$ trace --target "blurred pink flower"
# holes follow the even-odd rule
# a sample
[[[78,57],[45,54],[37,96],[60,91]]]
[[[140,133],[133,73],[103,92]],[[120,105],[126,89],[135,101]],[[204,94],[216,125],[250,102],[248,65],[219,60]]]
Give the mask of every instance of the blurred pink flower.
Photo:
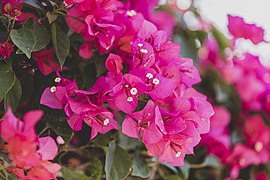
[[[45,76],[51,74],[49,73],[55,72],[59,70],[61,70],[61,68],[59,64],[55,62],[54,55],[54,49],[52,48],[48,49],[43,49],[39,51],[33,53],[33,57],[35,60],[40,70]]]
[[[264,29],[254,24],[249,24],[245,22],[243,18],[236,16],[234,16],[228,15],[228,29],[235,39],[239,38],[243,38],[251,40],[254,44],[257,44],[265,41],[264,38]]]

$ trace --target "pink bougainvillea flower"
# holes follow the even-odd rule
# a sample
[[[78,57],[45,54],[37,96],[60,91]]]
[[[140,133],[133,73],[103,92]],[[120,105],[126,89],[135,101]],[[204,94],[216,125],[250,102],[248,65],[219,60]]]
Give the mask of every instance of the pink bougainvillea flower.
[[[97,136],[98,133],[104,134],[113,129],[117,130],[118,129],[118,125],[117,121],[113,118],[113,114],[111,112],[104,108],[103,108],[93,112],[89,112],[85,117],[85,123],[91,127],[92,127],[92,131],[90,137],[90,139],[92,139]]]
[[[134,111],[136,109],[138,102],[138,94],[142,92],[142,89],[146,88],[145,87],[144,82],[138,77],[131,74],[126,74],[121,78],[123,78],[120,84],[117,84],[117,85],[113,87],[113,91],[108,94],[108,102],[110,106],[122,111],[126,113],[130,113]]]
[[[5,59],[10,57],[11,54],[14,50],[12,45],[6,41],[7,42],[1,43],[0,44],[0,55],[1,59]]]
[[[24,171],[24,170],[20,168],[16,168],[8,167],[8,170],[12,172],[17,175],[20,179],[21,180],[46,180],[50,179],[52,180],[56,180],[56,173],[60,171],[61,167],[59,164],[48,162],[50,161],[40,161],[39,164],[28,171],[26,175]]]
[[[257,165],[260,163],[260,159],[257,154],[253,149],[248,148],[245,146],[241,144],[236,144],[238,145],[235,145],[232,153],[227,159],[227,165],[228,163],[231,167],[230,177],[234,178],[234,179],[238,177],[239,173],[240,170],[250,165]]]
[[[40,100],[40,104],[45,105],[52,108],[57,109],[63,109],[65,105],[66,105],[68,101],[68,97],[72,95],[76,89],[77,91],[78,89],[78,87],[76,82],[75,81],[71,81],[65,78],[61,77],[57,77],[56,79],[55,77],[56,85],[56,86],[49,87],[45,89],[42,95]]]
[[[269,147],[270,141],[270,129],[263,121],[262,117],[258,116],[260,115],[256,115],[247,118],[244,128],[244,134],[246,138],[247,142],[247,146],[254,149],[254,151],[256,151],[258,155],[258,157],[261,163],[267,163],[270,159],[270,153],[269,155],[270,149],[270,145]]]
[[[54,49],[52,48],[48,49],[43,49],[39,51],[33,53],[33,57],[35,60],[40,70],[45,76],[51,74],[49,73],[55,72],[59,70],[61,70],[61,68],[59,64],[55,62],[54,57]]]
[[[233,38],[243,38],[251,40],[254,44],[257,44],[265,41],[264,38],[264,29],[254,24],[249,24],[245,22],[243,18],[236,16],[234,16],[228,15],[228,29],[230,33],[235,37]]]
[[[136,76],[141,78],[145,84],[145,87],[142,89],[144,93],[150,95],[153,100],[162,99],[163,99],[171,95],[176,85],[174,79],[164,77],[160,74],[155,71],[154,69],[150,68],[142,68],[138,70],[139,69],[137,69],[130,72],[130,73]]]
[[[208,134],[202,135],[202,139],[200,143],[201,145],[205,145],[206,146],[209,153],[214,155],[219,158],[224,164],[229,154],[230,156],[230,143],[231,145],[230,139],[228,126],[230,121],[230,113],[225,108],[216,106],[214,108],[215,113],[211,118],[210,128],[210,132]]]
[[[156,142],[160,141],[163,136],[162,132],[161,131],[165,132],[162,118],[160,114],[159,108],[153,103],[150,99],[142,111],[135,112],[126,117],[122,125],[122,132],[127,135],[131,137],[139,139],[142,138],[142,141],[146,144],[156,143]]]
[[[107,69],[111,72],[118,74],[122,71],[123,67],[122,60],[120,56],[110,53],[107,59],[106,60],[105,65]]]
[[[51,137],[43,137],[38,140],[38,138],[34,127],[37,122],[42,116],[42,111],[31,111],[25,114],[24,121],[21,121],[14,116],[10,108],[8,110],[3,119],[1,123],[1,135],[3,139],[7,142],[7,150],[9,158],[12,160],[12,164],[18,168],[25,169],[23,170],[28,170],[33,168],[39,166],[41,160],[52,160],[55,156],[58,150],[58,149],[54,141]],[[39,150],[37,151],[38,146]]]
[[[100,17],[92,15],[88,15],[85,19],[85,21],[88,26],[88,31],[89,35],[94,37],[97,38],[98,42],[97,40],[99,46],[96,48],[100,49],[102,48],[103,49],[106,51],[107,51],[112,48],[112,47],[116,40],[122,33],[123,28],[120,26],[113,24],[112,25],[113,17],[113,13],[109,11],[107,11],[101,16]]]
[[[45,137],[43,137],[39,138],[39,148],[37,152],[41,157],[42,160],[53,160],[56,155],[58,151],[58,148],[53,138],[49,136]]]
[[[19,18],[19,17],[21,14],[21,10],[23,5],[22,0],[2,0],[1,2],[1,6],[2,10],[1,8],[3,14],[9,14],[10,16]]]
[[[12,163],[14,166],[22,168],[27,170],[34,166],[38,165],[39,161],[39,158],[37,154],[36,153],[36,142],[33,142],[21,139],[21,137],[19,136],[15,136],[9,140],[8,143],[8,151],[9,157],[12,161]]]
[[[187,125],[185,129],[180,133],[176,134],[170,134],[164,135],[162,139],[159,142],[151,144],[146,144],[146,148],[148,149],[148,153],[151,155],[157,156],[159,157],[159,161],[163,162],[167,162],[175,166],[180,166],[184,165],[184,158],[186,154],[193,154],[193,150],[194,146],[196,146],[200,140],[200,137],[193,124],[187,121],[186,125]]]
[[[93,53],[92,52],[92,46],[90,44],[86,43],[84,43],[83,45],[82,43],[82,47],[81,45],[79,49],[79,54],[82,58],[86,59],[90,59],[91,58]]]
[[[41,117],[43,113],[41,112],[43,111],[31,111],[25,114],[24,119],[24,121],[21,121],[14,116],[10,107],[8,110],[3,119],[1,123],[1,135],[4,140],[8,142],[10,139],[16,136],[17,136],[23,140],[26,140],[30,142],[34,142],[37,140],[37,136],[34,127],[37,122]]]
[[[253,55],[249,53],[245,53],[240,59],[236,58],[230,63],[226,64],[221,70],[223,78],[229,83],[234,85],[237,91],[245,109],[252,110],[259,110],[264,107],[264,103],[268,94],[270,81],[268,77],[270,77],[269,72],[269,68],[261,64],[259,57]],[[245,93],[241,93],[243,89],[246,89]]]

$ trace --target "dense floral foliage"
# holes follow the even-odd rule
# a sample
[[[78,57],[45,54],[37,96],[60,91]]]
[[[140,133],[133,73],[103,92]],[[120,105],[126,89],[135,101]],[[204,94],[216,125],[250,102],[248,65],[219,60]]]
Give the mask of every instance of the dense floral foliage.
[[[255,44],[268,43],[264,38],[264,29],[254,24],[249,24],[241,17],[228,15],[228,29],[231,38],[226,37],[211,24],[205,21],[192,3],[188,9],[182,10],[178,2],[172,1],[162,4],[157,0],[53,0],[47,1],[23,0],[2,0],[0,4],[1,9],[0,54],[0,100],[2,120],[0,126],[1,140],[1,178],[16,178],[28,180],[43,179],[124,179],[129,176],[153,179],[195,179],[248,178],[266,179],[270,170],[270,129],[269,125],[270,105],[270,69],[261,63],[260,57],[247,52],[238,54],[239,39],[245,39]],[[199,26],[194,29],[189,29],[189,22],[183,18],[186,12],[192,13]],[[201,177],[202,171],[205,177]]]

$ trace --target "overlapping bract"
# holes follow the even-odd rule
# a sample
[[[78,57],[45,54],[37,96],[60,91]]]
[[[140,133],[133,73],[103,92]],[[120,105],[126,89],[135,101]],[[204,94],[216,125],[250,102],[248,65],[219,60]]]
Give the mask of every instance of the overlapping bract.
[[[269,137],[270,129],[263,119],[262,112],[270,115],[269,107],[270,69],[262,64],[259,57],[246,52],[240,54],[235,52],[237,48],[235,40],[239,38],[243,38],[251,40],[255,45],[264,41],[264,30],[260,27],[254,24],[248,24],[244,22],[243,18],[231,16],[228,16],[228,27],[229,31],[233,37],[231,41],[232,46],[230,50],[230,56],[226,55],[222,58],[217,42],[211,37],[206,40],[199,52],[200,61],[205,72],[210,69],[220,75],[225,83],[233,87],[237,94],[242,108],[240,113],[232,123],[230,113],[225,108],[219,107],[214,108],[216,113],[211,119],[211,129],[210,133],[202,137],[201,143],[207,147],[209,153],[214,155],[220,159],[222,163],[230,168],[230,177],[235,178],[239,177],[240,170],[252,165],[256,165],[269,163],[270,142]],[[233,132],[238,132],[243,139],[233,142],[231,137]],[[229,123],[231,131],[229,134]],[[253,115],[255,111],[257,114]]]
[[[160,161],[170,163],[176,166],[183,165],[185,154],[193,154],[193,148],[200,142],[200,134],[208,133],[210,124],[209,119],[214,113],[211,105],[207,101],[206,97],[191,87],[200,81],[200,76],[191,59],[180,57],[180,45],[170,41],[165,31],[158,30],[156,26],[145,19],[141,13],[129,8],[136,4],[124,4],[117,1],[90,0],[92,1],[76,0],[65,2],[73,5],[69,11],[66,19],[67,23],[74,31],[83,35],[85,39],[91,42],[96,42],[95,46],[101,54],[110,52],[113,48],[114,53],[110,53],[105,64],[108,71],[106,75],[99,77],[93,87],[86,91],[79,90],[75,81],[71,81],[59,76],[55,79],[56,85],[45,89],[42,95],[40,103],[49,107],[57,109],[64,109],[67,116],[67,121],[72,129],[76,131],[81,130],[83,122],[92,128],[90,140],[99,133],[103,134],[118,127],[118,123],[114,118],[113,112],[121,111],[127,114],[122,125],[122,132],[131,137],[141,140],[146,146],[150,155],[158,156]]]
[[[7,149],[8,155],[11,161],[13,166],[8,169],[16,174],[19,178],[23,180],[46,179],[56,179],[56,173],[60,170],[61,166],[55,163],[52,163],[47,160],[53,160],[56,155],[58,151],[57,145],[53,139],[49,136],[39,138],[36,133],[35,129],[35,125],[42,116],[42,111],[31,111],[25,114],[23,122],[16,118],[13,114],[10,108],[9,108],[6,114],[1,122],[1,136],[7,143]],[[27,170],[27,176],[23,171]]]

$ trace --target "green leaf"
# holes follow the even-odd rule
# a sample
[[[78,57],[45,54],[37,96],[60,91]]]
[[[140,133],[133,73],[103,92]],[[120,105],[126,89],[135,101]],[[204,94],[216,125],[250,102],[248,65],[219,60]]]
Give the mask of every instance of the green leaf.
[[[133,167],[132,176],[137,176],[143,178],[147,178],[150,174],[150,169],[146,162],[140,155],[140,151],[136,151],[134,160],[133,161]]]
[[[0,101],[4,100],[3,99],[13,86],[15,82],[15,75],[13,71],[8,65],[3,62],[1,62],[0,65]]]
[[[130,159],[129,154],[123,149],[120,146],[116,145],[115,141],[111,141],[109,149],[106,155],[105,169],[106,175],[106,179],[109,180],[119,180],[124,179],[128,176],[132,169],[132,163]]]
[[[51,24],[57,19],[57,14],[51,12],[47,12],[46,15],[50,25]]]
[[[63,176],[65,180],[88,180],[91,179],[87,176],[83,174],[75,172],[65,167],[62,167],[61,170]]]
[[[30,30],[25,28],[23,28],[16,30],[14,29],[11,31],[10,36],[14,44],[20,49],[24,52],[29,59],[31,58],[31,54],[35,47],[36,42],[36,38],[34,33]]]
[[[52,41],[56,55],[58,59],[61,66],[63,66],[68,55],[70,47],[70,41],[68,35],[64,32],[62,30],[56,23],[57,22],[55,22],[51,24],[51,27]]]
[[[100,160],[98,160],[100,159],[96,157],[94,158],[93,158],[89,161],[91,162],[90,169],[90,178],[94,180],[99,180],[101,178],[102,174],[102,164]]]
[[[43,119],[48,122],[51,127],[55,132],[58,135],[62,137],[65,142],[65,143],[67,146],[69,142],[72,137],[73,133],[67,122],[65,113],[62,111],[53,109],[43,106],[41,108],[44,112],[44,114]]]
[[[230,42],[228,38],[221,32],[216,28],[214,27],[213,26],[212,31],[213,35],[217,41],[220,51],[224,56],[224,50],[228,47],[230,46]]]
[[[20,101],[22,93],[22,90],[20,82],[17,78],[15,78],[15,82],[13,86],[9,92],[7,94],[4,100],[4,107],[6,111],[7,109],[8,108],[6,107],[11,106],[12,110],[15,111]]]
[[[50,41],[50,34],[48,30],[44,27],[32,19],[29,19],[24,23],[23,28],[28,29],[33,32],[34,36],[35,34],[36,41],[35,45],[33,49],[33,51],[37,51],[42,49],[46,47]]]

